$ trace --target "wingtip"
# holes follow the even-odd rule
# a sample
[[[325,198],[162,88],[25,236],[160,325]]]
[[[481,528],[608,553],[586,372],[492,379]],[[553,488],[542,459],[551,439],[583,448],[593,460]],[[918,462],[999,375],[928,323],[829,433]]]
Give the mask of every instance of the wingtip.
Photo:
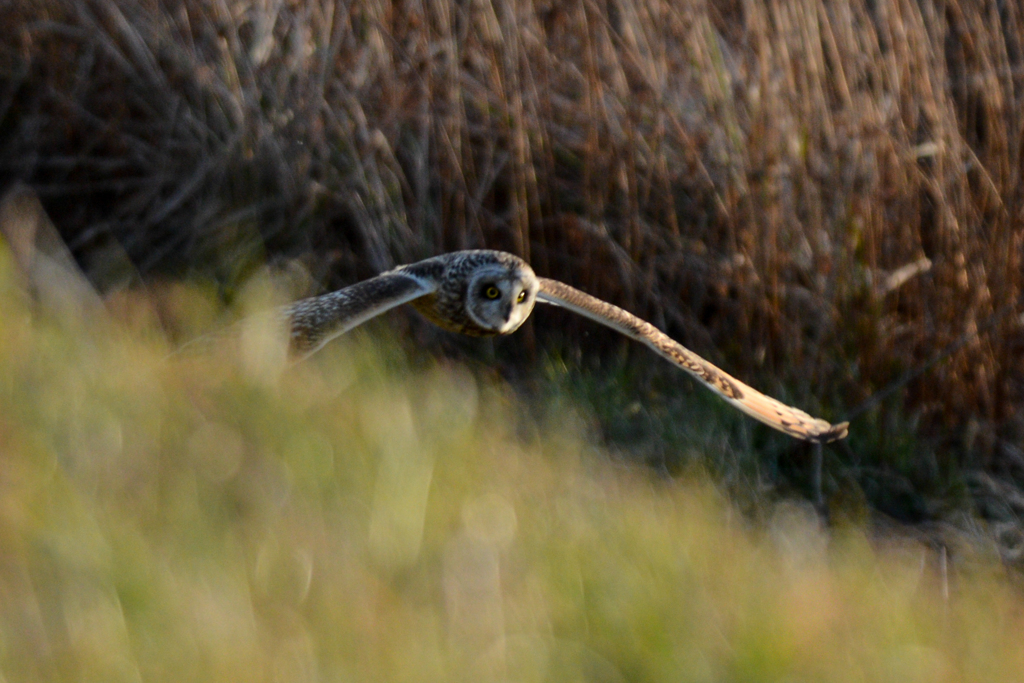
[[[817,435],[814,440],[823,443],[827,443],[840,440],[846,437],[848,433],[849,422],[843,422],[832,426],[827,430]]]

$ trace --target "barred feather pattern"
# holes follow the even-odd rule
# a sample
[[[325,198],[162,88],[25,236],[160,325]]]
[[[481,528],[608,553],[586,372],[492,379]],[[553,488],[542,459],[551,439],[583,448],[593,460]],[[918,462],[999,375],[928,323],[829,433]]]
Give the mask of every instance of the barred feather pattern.
[[[813,442],[829,442],[847,436],[848,423],[834,425],[759,392],[700,357],[647,322],[622,309],[558,281],[537,277],[525,261],[504,251],[472,250],[449,253],[400,267],[340,290],[297,302],[283,310],[290,327],[292,354],[299,357],[310,355],[331,339],[368,320],[404,303],[409,303],[428,319],[446,330],[479,337],[511,333],[530,315],[536,301],[565,308],[611,328],[643,344],[688,373],[742,412],[790,436]]]
[[[849,423],[833,425],[796,408],[789,406],[754,389],[728,374],[669,337],[649,323],[618,307],[555,280],[541,278],[538,298],[541,302],[564,307],[607,326],[650,347],[661,356],[689,373],[728,402],[750,416],[791,436],[809,441],[828,442],[846,437]]]
[[[430,293],[433,289],[433,283],[397,270],[388,272],[334,292],[302,300],[286,308],[284,312],[290,327],[290,345],[292,356],[303,357],[316,351],[330,340],[348,331],[354,327],[392,308]]]

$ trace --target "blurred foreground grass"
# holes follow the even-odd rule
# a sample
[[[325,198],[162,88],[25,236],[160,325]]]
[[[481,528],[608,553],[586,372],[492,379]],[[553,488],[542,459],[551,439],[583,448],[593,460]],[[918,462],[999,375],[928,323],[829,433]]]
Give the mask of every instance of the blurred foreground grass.
[[[358,335],[334,344],[309,362],[283,369],[258,336],[236,353],[170,356],[147,303],[123,297],[111,319],[51,318],[33,309],[12,279],[5,254],[0,256],[0,681],[180,681],[752,681],[1017,681],[1024,670],[1022,595],[1000,568],[982,558],[959,557],[944,582],[931,552],[915,543],[872,543],[858,527],[823,531],[810,511],[790,503],[776,507],[761,525],[739,515],[705,481],[654,480],[647,470],[617,466],[586,439],[576,418],[551,408],[548,424],[530,424],[505,389],[452,365],[412,365],[391,347]],[[200,296],[184,291],[167,299],[179,310],[206,311]]]

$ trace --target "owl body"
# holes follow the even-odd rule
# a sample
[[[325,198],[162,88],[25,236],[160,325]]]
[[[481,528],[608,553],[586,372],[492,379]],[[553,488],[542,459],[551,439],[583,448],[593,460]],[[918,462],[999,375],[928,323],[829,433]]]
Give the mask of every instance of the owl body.
[[[514,332],[528,317],[536,301],[537,279],[532,269],[525,261],[509,253],[489,250],[458,251],[459,258],[436,257],[419,263],[401,267],[397,271],[421,277],[428,273],[436,278],[436,290],[410,302],[415,309],[430,321],[446,330],[476,337],[488,337]],[[438,264],[443,266],[438,273]]]

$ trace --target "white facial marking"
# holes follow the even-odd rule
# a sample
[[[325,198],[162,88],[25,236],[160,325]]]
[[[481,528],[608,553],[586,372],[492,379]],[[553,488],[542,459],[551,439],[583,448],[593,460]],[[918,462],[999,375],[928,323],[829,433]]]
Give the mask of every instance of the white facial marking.
[[[526,319],[532,311],[537,287],[536,279],[531,272],[514,273],[504,268],[482,270],[471,282],[467,305],[469,316],[482,328],[498,334],[508,334],[517,329]]]

